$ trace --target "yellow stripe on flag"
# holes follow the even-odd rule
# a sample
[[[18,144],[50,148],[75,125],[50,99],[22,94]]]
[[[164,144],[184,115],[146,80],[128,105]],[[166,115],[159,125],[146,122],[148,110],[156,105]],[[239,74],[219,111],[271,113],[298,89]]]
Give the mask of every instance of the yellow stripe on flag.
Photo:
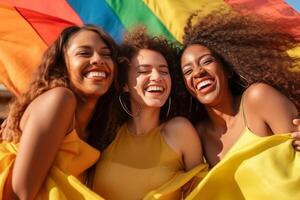
[[[221,6],[231,8],[222,0],[213,0],[215,1],[207,0],[184,1],[180,0],[163,0],[159,1],[155,0],[144,0],[144,2],[150,9],[161,21],[166,27],[174,36],[178,40],[176,41],[182,42],[183,32],[184,27],[186,23],[187,18],[189,17],[191,13],[197,10],[203,10],[202,14],[198,16],[203,17],[213,10],[220,8]]]

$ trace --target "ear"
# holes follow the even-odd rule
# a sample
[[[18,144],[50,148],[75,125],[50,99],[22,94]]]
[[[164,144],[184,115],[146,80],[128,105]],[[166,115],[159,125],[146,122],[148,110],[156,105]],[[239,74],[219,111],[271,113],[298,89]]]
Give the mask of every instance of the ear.
[[[129,92],[129,88],[127,84],[126,83],[123,87],[123,91],[125,92]]]

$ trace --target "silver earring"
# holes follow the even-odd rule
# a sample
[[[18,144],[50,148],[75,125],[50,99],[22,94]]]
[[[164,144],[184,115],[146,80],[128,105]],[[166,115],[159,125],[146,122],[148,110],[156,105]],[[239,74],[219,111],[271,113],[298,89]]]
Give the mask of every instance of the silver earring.
[[[130,112],[126,105],[122,100],[122,95],[126,94],[124,93],[126,92],[121,92],[123,93],[120,93],[119,97],[119,101],[121,105],[121,106],[123,109],[129,116],[133,117],[133,116]]]
[[[238,74],[240,78],[241,82],[241,86],[245,88],[248,88],[250,84],[249,85],[249,81],[243,76],[244,75]]]
[[[171,106],[172,101],[171,103],[171,97],[169,97],[168,100],[168,107],[166,117],[170,116],[169,115],[170,110]]]

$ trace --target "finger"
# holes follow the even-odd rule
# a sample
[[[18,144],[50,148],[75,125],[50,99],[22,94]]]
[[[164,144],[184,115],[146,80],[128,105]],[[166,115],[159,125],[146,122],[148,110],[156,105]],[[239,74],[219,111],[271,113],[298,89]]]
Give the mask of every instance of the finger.
[[[297,151],[300,151],[300,146],[297,146],[293,148]]]
[[[293,139],[300,139],[300,132],[292,132],[291,135]]]
[[[300,130],[300,118],[296,119],[293,119],[293,123],[296,127],[297,125],[299,130]]]
[[[292,143],[292,145],[296,148],[298,148],[299,147],[300,149],[300,141],[298,140],[294,140]]]

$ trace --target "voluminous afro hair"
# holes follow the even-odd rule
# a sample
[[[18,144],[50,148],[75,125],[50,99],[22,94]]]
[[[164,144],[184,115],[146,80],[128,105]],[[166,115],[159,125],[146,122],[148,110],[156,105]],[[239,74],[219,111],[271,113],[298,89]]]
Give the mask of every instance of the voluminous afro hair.
[[[263,20],[258,16],[243,16],[223,8],[213,12],[199,21],[198,15],[200,11],[193,13],[187,21],[187,24],[184,30],[183,44],[184,46],[183,50],[188,46],[194,44],[200,44],[210,49],[221,61],[225,69],[233,74],[232,78],[228,82],[234,95],[240,91],[238,88],[244,88],[256,82],[264,82],[276,88],[287,96],[296,105],[298,110],[300,110],[300,57],[292,57],[286,52],[291,49],[300,46],[300,41],[292,36],[281,31],[271,23]]]

